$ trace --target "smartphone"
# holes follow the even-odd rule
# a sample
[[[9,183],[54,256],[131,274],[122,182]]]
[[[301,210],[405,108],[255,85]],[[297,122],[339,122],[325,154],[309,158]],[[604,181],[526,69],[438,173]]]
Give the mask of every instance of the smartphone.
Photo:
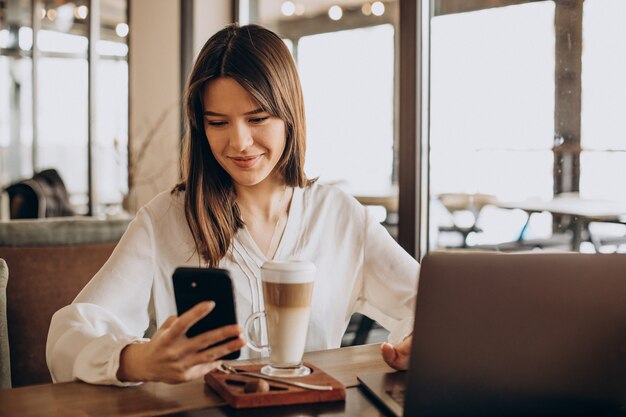
[[[173,274],[173,285],[177,310],[179,316],[199,303],[205,301],[212,301],[216,302],[215,309],[191,327],[186,334],[190,338],[207,331],[228,325],[237,323],[236,313],[232,283],[229,272],[221,269],[178,267]],[[219,359],[237,359],[240,355],[240,351],[235,351]],[[228,339],[221,344],[233,339]],[[207,349],[216,345],[206,347]]]

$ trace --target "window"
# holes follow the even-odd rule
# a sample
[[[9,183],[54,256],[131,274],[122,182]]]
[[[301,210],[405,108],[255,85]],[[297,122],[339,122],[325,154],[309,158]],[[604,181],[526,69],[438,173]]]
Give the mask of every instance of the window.
[[[619,0],[586,0],[583,4],[583,33],[584,47],[582,57],[582,76],[581,151],[580,190],[582,196],[592,199],[611,200],[626,200],[626,135],[623,128],[623,118],[626,113],[626,84],[623,80],[626,69],[626,50],[623,46],[623,42],[626,37],[626,29],[622,23],[626,12],[626,3]]]
[[[506,201],[522,200],[533,197],[547,199],[552,196],[553,181],[554,105],[554,2],[538,2],[529,4],[437,16],[431,20],[430,103],[430,178],[431,206],[430,215],[431,247],[459,245],[460,233],[437,233],[451,227],[470,228],[476,220],[482,233],[470,233],[465,243],[471,245],[503,242],[517,239],[526,217],[519,213],[486,207],[477,220],[480,204],[458,208],[439,196],[447,194],[471,195],[484,194]],[[551,234],[550,219],[545,217],[534,221],[530,235],[542,236]]]
[[[311,177],[319,176],[322,181],[343,183],[354,192],[364,194],[375,194],[391,189],[393,170],[394,116],[393,110],[394,92],[394,27],[389,24],[302,37],[298,47],[298,65],[301,77],[307,112],[308,133],[307,172]],[[342,65],[320,65],[321,62],[342,62]]]
[[[45,0],[40,3],[43,7],[36,17],[31,16],[32,1],[7,0],[0,3],[0,84],[3,92],[0,106],[0,186],[4,187],[12,182],[32,176],[35,171],[52,168],[59,171],[70,194],[71,200],[78,212],[100,214],[108,207],[120,205],[126,189],[128,126],[127,0],[101,0],[98,14],[98,29],[88,33],[91,3],[84,0],[68,1]],[[95,45],[93,59],[88,56],[90,41]],[[37,41],[33,46],[33,35]]]

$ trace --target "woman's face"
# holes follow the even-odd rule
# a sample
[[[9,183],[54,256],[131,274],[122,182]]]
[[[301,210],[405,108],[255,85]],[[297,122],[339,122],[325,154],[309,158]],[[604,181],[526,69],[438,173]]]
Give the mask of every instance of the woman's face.
[[[208,82],[203,95],[204,125],[205,133],[212,152],[218,162],[228,173],[236,184],[243,186],[253,186],[259,184],[270,176],[283,153],[286,142],[285,124],[283,120],[262,110],[249,93],[236,81],[229,77],[219,77]]]

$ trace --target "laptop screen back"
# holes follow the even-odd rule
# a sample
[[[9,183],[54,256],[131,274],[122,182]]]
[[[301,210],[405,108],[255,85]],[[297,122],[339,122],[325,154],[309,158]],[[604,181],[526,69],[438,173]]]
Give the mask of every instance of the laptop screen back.
[[[569,253],[504,254],[473,252],[434,252],[425,257],[421,266],[411,360],[404,416],[455,415],[539,415],[596,413],[626,406],[626,255],[592,255]]]

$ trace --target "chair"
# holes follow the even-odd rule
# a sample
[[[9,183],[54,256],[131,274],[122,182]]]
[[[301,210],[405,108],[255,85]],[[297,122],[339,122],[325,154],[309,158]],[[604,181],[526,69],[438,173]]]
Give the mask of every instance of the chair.
[[[462,236],[462,241],[460,247],[467,248],[468,246],[467,238],[472,233],[479,233],[483,231],[477,225],[479,215],[481,210],[486,206],[492,204],[496,201],[496,197],[488,194],[475,194],[453,193],[441,193],[438,197],[443,205],[453,217],[458,212],[469,212],[472,218],[471,223],[466,225],[458,225],[455,220],[451,226],[439,226],[439,232],[451,232],[458,233]]]
[[[10,361],[8,339],[6,308],[6,289],[8,278],[8,270],[6,262],[0,258],[0,389],[5,388],[10,388],[11,386]]]
[[[48,169],[37,173],[30,179],[24,180],[9,186],[6,190],[9,196],[10,204],[10,218],[17,219],[55,217],[71,216],[75,214],[71,206],[69,199],[69,195],[61,178],[57,171],[53,169]]]
[[[11,269],[11,280],[6,288],[8,336],[10,352],[11,380],[13,387],[51,382],[45,356],[46,341],[51,317],[57,310],[70,303],[91,278],[107,260],[127,226],[129,219],[104,220],[82,217],[38,220],[18,220],[0,223],[0,256]]]

